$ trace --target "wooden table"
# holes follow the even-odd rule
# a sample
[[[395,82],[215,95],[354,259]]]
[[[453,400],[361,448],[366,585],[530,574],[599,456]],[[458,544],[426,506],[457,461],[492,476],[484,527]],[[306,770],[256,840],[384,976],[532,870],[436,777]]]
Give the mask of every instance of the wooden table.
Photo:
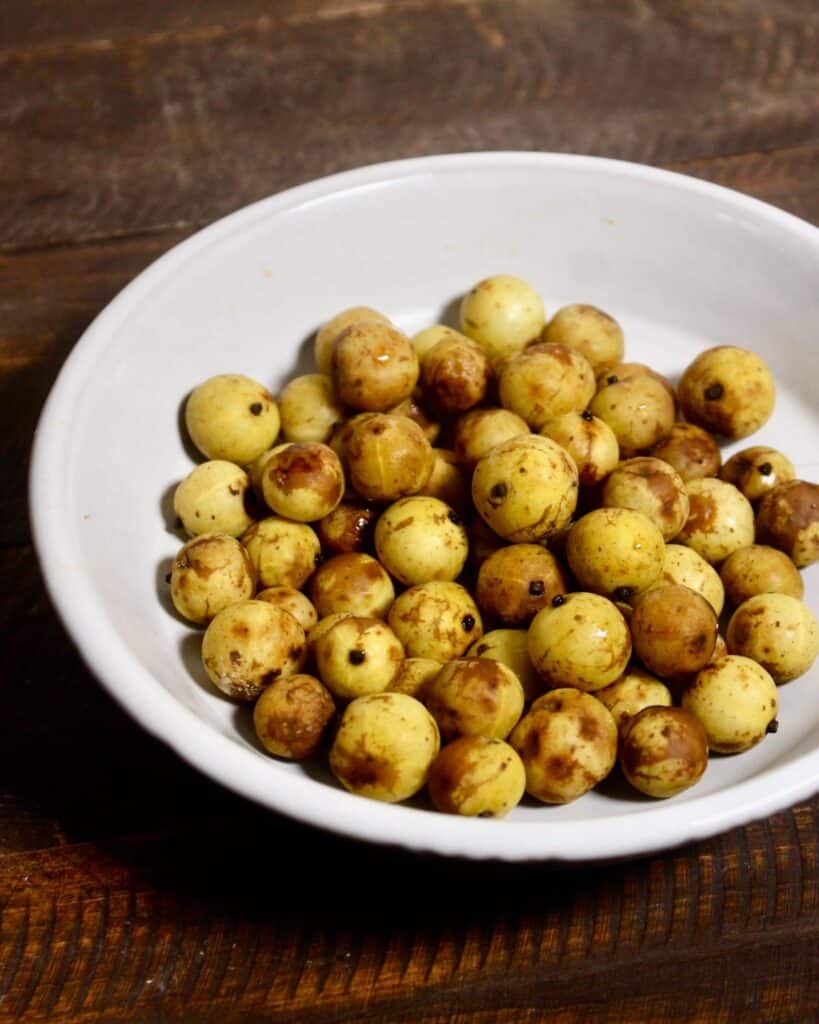
[[[3,652],[0,716],[0,1020],[180,1022],[383,1022],[503,1024],[518,1022],[815,1022],[819,1017],[819,799],[680,851],[615,865],[557,869],[437,860],[343,841],[264,812],[206,781],[132,724],[90,677],[48,606],[30,542],[25,493],[27,455],[40,406],[66,354],[95,314],[142,268],[193,230],[258,197],[332,171],[399,156],[461,150],[532,149],[604,154],[673,168],[744,190],[819,224],[819,5],[813,0],[576,0],[319,0],[160,2],[5,0],[0,9],[0,434],[4,486],[0,492]]]

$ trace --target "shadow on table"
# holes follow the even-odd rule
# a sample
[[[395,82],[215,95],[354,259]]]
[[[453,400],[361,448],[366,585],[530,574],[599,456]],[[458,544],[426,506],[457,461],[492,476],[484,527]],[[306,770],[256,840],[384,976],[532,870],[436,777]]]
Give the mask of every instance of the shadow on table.
[[[99,844],[101,857],[120,861],[139,882],[207,915],[305,925],[327,926],[340,921],[365,929],[440,926],[456,918],[475,920],[570,905],[581,891],[618,871],[617,866],[478,862],[421,854],[342,838],[290,820],[248,802],[209,781],[131,723],[112,709],[113,723],[74,742],[71,735],[35,750],[27,745],[0,759],[8,793],[6,800],[18,805],[30,824],[28,836],[18,836],[19,849],[86,842]]]

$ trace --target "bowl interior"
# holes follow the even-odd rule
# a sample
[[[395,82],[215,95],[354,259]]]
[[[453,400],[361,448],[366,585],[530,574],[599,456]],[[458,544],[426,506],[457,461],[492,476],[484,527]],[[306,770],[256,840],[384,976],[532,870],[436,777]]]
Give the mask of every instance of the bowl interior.
[[[193,385],[218,372],[243,372],[277,389],[291,374],[311,370],[311,341],[316,327],[343,307],[365,303],[380,308],[408,332],[453,317],[456,301],[472,283],[495,272],[518,274],[538,287],[550,311],[573,300],[594,303],[614,315],[625,329],[628,359],[643,361],[674,378],[703,347],[725,343],[749,347],[768,359],[780,388],[774,418],[748,443],[767,443],[786,451],[803,477],[817,479],[816,347],[810,328],[819,324],[819,232],[763,205],[687,179],[606,161],[564,157],[486,155],[481,158],[436,158],[355,172],[267,200],[217,224],[165,257],[120,296],[78,346],[48,406],[38,442],[33,481],[35,531],[50,588],[78,643],[107,686],[148,726],[217,777],[230,761],[231,786],[293,812],[281,794],[305,783],[312,789],[305,816],[320,823],[326,801],[364,802],[337,792],[332,782],[263,755],[253,742],[248,713],[222,698],[207,682],[197,661],[201,633],[182,624],[169,609],[164,578],[180,540],[172,530],[171,497],[174,486],[193,467],[180,430],[180,404]],[[755,779],[764,787],[772,769],[795,770],[797,760],[819,751],[817,669],[781,689],[781,731],[741,757],[714,758],[701,784],[673,801],[684,817],[686,804],[715,794],[731,805],[730,787]],[[504,822],[470,823],[513,838],[518,824],[538,822],[570,830],[577,822],[610,822],[613,829],[650,828],[664,806],[639,799],[613,784],[563,808],[521,806]],[[428,846],[451,819],[424,813]],[[389,814],[392,823],[413,812],[368,804],[362,815]],[[807,571],[807,601],[819,609],[819,579]],[[166,696],[199,719],[171,712]],[[551,838],[551,853],[565,850]]]

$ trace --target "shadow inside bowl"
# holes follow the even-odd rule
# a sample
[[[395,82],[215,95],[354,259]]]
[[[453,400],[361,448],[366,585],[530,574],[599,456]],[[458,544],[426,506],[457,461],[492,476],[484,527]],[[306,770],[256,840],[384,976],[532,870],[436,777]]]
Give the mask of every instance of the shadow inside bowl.
[[[186,535],[180,519],[176,515],[174,507],[174,496],[178,485],[178,481],[167,486],[160,496],[159,506],[161,517],[165,527],[165,531],[178,539],[182,543],[189,539]]]
[[[610,774],[600,783],[595,788],[595,793],[613,800],[642,804],[648,804],[657,803],[657,800],[641,793],[629,784],[618,765],[616,765]]]
[[[178,622],[189,629],[196,628],[193,623],[183,617],[177,610],[172,601],[170,590],[170,577],[175,558],[169,555],[158,562],[155,573],[155,590],[158,601],[165,612]]]
[[[295,362],[286,378],[287,382],[294,377],[318,372],[314,354],[316,330],[315,328],[302,338],[296,351]]]
[[[267,754],[257,736],[253,723],[253,706],[249,704],[237,704],[234,709],[232,716],[232,721],[237,735],[250,747],[262,754]]]
[[[207,674],[202,663],[201,651],[203,634],[199,632],[191,632],[179,640],[179,650],[181,658],[190,678],[204,690],[211,697],[215,696],[232,706],[236,703],[223,693],[212,683]]]
[[[463,296],[459,295],[454,297],[447,302],[441,308],[436,322],[450,327],[456,330],[460,330],[460,307]]]
[[[177,418],[178,432],[185,451],[193,463],[200,463],[203,459],[202,453],[197,449],[190,437],[185,422],[185,410],[187,402],[192,392],[189,392],[180,400],[177,411]]]

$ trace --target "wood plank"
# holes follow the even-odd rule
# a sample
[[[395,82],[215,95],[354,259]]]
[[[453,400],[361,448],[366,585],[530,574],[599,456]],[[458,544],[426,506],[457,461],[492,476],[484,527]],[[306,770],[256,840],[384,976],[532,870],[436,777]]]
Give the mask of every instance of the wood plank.
[[[59,49],[99,49],[117,42],[134,39],[153,40],[169,35],[183,37],[224,34],[258,22],[262,24],[298,24],[314,20],[333,20],[354,14],[363,17],[378,16],[385,0],[279,0],[272,6],[268,0],[233,0],[229,8],[220,0],[197,0],[196,4],[168,4],[160,0],[145,0],[129,8],[114,0],[86,0],[81,4],[69,5],[56,16],[53,3],[48,0],[5,0],[0,12],[0,53],[38,57]],[[464,0],[389,0],[391,6],[460,5]]]
[[[8,774],[0,773],[0,786],[5,792],[10,785],[25,784],[25,778],[15,778],[14,764],[18,749],[27,745],[47,750],[50,740],[58,744],[60,735],[67,744],[83,730],[105,734],[113,727],[128,722],[124,715],[93,681],[55,615],[45,593],[37,564],[31,547],[0,548],[0,609],[7,628],[3,667],[3,684],[0,689],[0,756],[7,757]]]
[[[673,1019],[709,1023],[742,1019],[809,1021],[819,995],[815,953],[819,936],[817,842],[818,800],[755,825],[669,855],[608,866],[562,868],[439,860],[390,849],[361,846],[256,813],[204,820],[160,836],[1,857],[0,1019],[42,1020],[149,1019],[299,1022],[367,1021],[570,1021],[643,1022]],[[766,914],[748,910],[765,903],[774,869],[781,896]]]
[[[761,152],[703,160],[682,161],[668,165],[669,169],[705,179],[766,201],[810,222],[819,225],[819,143],[767,152]]]
[[[37,419],[52,384],[71,347],[101,309],[141,270],[183,237],[185,232],[170,230],[159,236],[145,236],[34,253],[0,254],[0,464],[3,468],[4,487],[0,488],[0,545],[25,542],[29,534],[27,499],[28,459]]]
[[[10,624],[4,646],[3,685],[0,689],[0,852],[8,853],[158,829],[228,809],[240,811],[244,803],[185,764],[164,745],[148,736],[120,709],[91,676],[55,616],[46,597],[30,548],[0,548],[0,598],[3,622]]]
[[[139,37],[91,51],[66,49],[33,59],[8,53],[0,63],[0,112],[0,246],[12,249],[204,223],[265,194],[317,175],[392,157],[457,150],[515,148],[602,153],[656,164],[815,144],[819,130],[819,10],[813,6],[722,0],[704,12],[700,6],[591,0],[569,5],[526,0],[496,0],[480,4],[377,5],[299,24],[264,20],[210,35]]]
[[[0,689],[0,852],[22,851],[140,831],[153,831],[226,808],[242,809],[243,801],[207,780],[133,723],[89,673],[49,606],[31,548],[0,548],[0,605],[3,623],[9,623],[4,646],[3,685]]]

